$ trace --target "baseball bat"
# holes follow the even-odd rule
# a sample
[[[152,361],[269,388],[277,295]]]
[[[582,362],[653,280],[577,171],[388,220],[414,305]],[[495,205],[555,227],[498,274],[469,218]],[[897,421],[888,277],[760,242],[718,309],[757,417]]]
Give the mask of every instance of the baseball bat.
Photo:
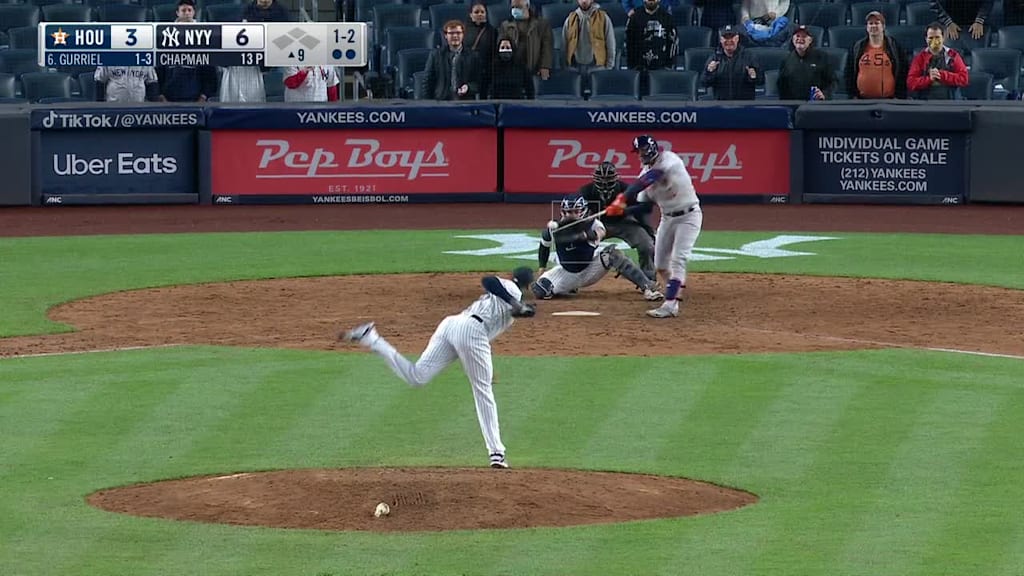
[[[594,220],[604,215],[607,209],[605,209],[594,214],[559,227],[551,231],[552,236],[553,238],[554,234],[563,230],[576,225]]]

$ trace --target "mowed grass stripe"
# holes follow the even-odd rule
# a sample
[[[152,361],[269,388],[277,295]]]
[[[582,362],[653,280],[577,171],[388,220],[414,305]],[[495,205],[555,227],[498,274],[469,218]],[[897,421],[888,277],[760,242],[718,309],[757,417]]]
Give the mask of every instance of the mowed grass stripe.
[[[770,367],[774,361],[768,356],[734,357],[709,357],[699,359],[685,357],[672,359],[679,367],[670,370],[677,382],[685,382],[691,377],[689,368],[707,362],[715,363],[714,380],[708,383],[685,419],[679,419],[674,429],[668,432],[663,449],[658,452],[658,461],[674,474],[729,485],[736,480],[727,473],[742,446],[747,442],[762,414],[777,400],[783,389],[779,384],[777,374]],[[665,379],[660,385],[671,386],[671,380]]]
[[[618,388],[618,402],[594,431],[585,445],[585,455],[610,462],[619,470],[658,473],[678,472],[678,464],[672,458],[667,462],[658,457],[679,448],[671,443],[672,434],[668,433],[689,417],[698,399],[707,393],[707,387],[718,380],[719,366],[714,362],[695,359],[620,359],[615,361],[615,369],[625,375],[622,379],[614,379],[607,386]]]
[[[1019,518],[1012,510],[1012,503],[1024,502],[1024,483],[1019,481],[1024,475],[1024,443],[1020,442],[1021,419],[1024,414],[1024,390],[998,395],[999,406],[986,430],[978,430],[974,445],[967,448],[958,489],[949,498],[951,504],[943,508],[943,518],[924,548],[929,552],[917,573],[923,576],[940,573],[959,574],[1019,575],[1024,564],[1024,530]]]
[[[856,566],[875,574],[907,575],[921,569],[933,573],[938,567],[921,565],[925,557],[932,552],[925,546],[933,532],[941,527],[942,519],[950,508],[957,505],[955,495],[959,488],[964,466],[973,450],[977,449],[999,404],[999,397],[989,392],[964,390],[941,390],[916,416],[912,433],[905,439],[893,455],[887,475],[880,479],[870,506],[865,509],[859,524],[847,533],[848,540],[839,558],[839,565]]]

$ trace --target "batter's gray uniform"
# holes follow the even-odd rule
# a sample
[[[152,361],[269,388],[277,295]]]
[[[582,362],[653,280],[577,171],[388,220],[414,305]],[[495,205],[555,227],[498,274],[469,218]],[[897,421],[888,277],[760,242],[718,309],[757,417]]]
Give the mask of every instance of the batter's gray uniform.
[[[501,439],[496,403],[492,389],[493,372],[490,342],[507,330],[514,322],[511,306],[488,291],[459,314],[447,316],[439,324],[418,361],[413,364],[371,327],[366,335],[361,336],[359,342],[384,358],[393,372],[412,387],[422,387],[458,358],[471,384],[480,428],[493,465],[496,454],[504,457],[506,449]],[[522,292],[514,281],[498,278],[501,284],[513,299],[522,300]]]
[[[94,75],[95,82],[105,85],[105,101],[112,102],[146,102],[147,84],[157,85],[158,81],[157,73],[154,67],[114,67],[98,66]]]

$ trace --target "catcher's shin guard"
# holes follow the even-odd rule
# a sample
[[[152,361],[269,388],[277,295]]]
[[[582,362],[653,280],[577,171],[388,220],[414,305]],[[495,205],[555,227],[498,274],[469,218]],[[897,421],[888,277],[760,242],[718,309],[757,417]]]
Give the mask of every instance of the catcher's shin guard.
[[[625,253],[613,246],[601,253],[602,263],[607,270],[614,269],[620,274],[625,277],[641,290],[654,288],[654,283]]]

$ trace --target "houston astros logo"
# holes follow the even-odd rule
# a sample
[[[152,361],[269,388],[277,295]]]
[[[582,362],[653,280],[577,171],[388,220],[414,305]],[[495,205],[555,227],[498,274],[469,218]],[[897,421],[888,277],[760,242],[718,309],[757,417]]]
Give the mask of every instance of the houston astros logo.
[[[60,28],[55,32],[50,35],[54,40],[54,45],[67,45],[66,39],[70,34],[66,33]]]

